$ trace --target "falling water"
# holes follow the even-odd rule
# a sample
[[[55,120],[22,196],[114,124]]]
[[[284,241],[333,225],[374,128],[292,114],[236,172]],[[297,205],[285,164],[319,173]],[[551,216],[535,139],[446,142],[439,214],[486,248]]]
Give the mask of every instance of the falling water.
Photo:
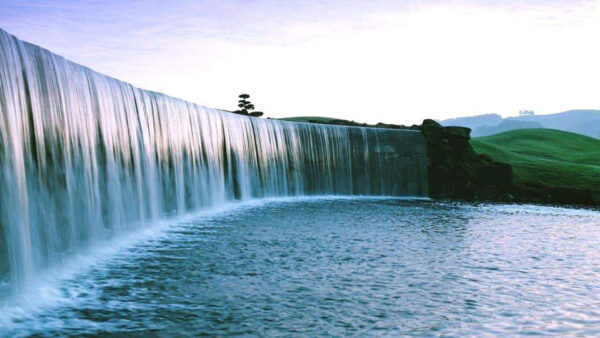
[[[163,217],[182,214],[233,200],[278,196],[333,194],[354,195],[399,195],[422,196],[426,194],[424,144],[421,133],[410,131],[341,127],[279,121],[246,117],[203,107],[158,93],[142,90],[69,61],[44,49],[24,42],[0,29],[0,291],[25,289],[40,272],[56,267],[78,251],[147,225]]]

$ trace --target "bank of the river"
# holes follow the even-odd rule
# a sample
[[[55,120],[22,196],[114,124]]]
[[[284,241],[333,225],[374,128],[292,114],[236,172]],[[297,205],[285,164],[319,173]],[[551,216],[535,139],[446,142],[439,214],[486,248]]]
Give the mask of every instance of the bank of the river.
[[[477,153],[486,153],[496,160],[500,160],[511,164],[515,173],[514,183],[532,189],[537,189],[544,194],[539,197],[555,201],[577,201],[581,204],[598,204],[600,197],[600,140],[578,134],[550,129],[522,129],[474,139],[470,141]]]
[[[589,164],[597,159],[598,154],[593,151],[596,140],[578,135],[543,129],[507,133],[474,140],[470,140],[470,129],[459,127],[443,127],[433,120],[426,120],[420,127],[428,141],[428,162],[430,195],[435,198],[446,198],[468,200],[476,200],[564,205],[600,205],[600,167]]]
[[[471,129],[462,127],[445,127],[432,120],[425,120],[421,125],[405,126],[379,123],[374,125],[345,120],[319,117],[299,117],[285,119],[291,121],[381,128],[421,130],[427,140],[427,145],[429,194],[431,198],[476,201],[516,202],[558,205],[577,205],[596,206],[600,205],[600,153],[593,149],[600,149],[598,140],[575,134],[545,129],[515,131],[483,138],[472,140],[470,136]]]
[[[489,136],[474,138],[471,142],[476,152],[488,154],[495,159],[511,163],[518,177],[518,181],[524,184],[539,185],[551,187],[573,187],[581,189],[586,189],[600,184],[600,140],[582,135],[573,133],[550,129],[521,129]]]

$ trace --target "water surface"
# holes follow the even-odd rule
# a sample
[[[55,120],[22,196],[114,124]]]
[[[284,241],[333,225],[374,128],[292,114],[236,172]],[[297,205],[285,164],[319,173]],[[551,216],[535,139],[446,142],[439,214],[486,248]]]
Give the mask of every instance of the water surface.
[[[379,198],[323,198],[265,202],[259,206],[248,206],[171,225],[164,232],[120,251],[108,259],[58,282],[50,290],[53,301],[38,307],[35,303],[10,307],[17,315],[0,317],[0,333],[8,335],[46,334],[50,335],[119,333],[140,335],[211,335],[356,336],[441,335],[600,334],[600,297],[598,244],[600,240],[600,213],[596,211],[532,206],[500,205],[479,205]]]

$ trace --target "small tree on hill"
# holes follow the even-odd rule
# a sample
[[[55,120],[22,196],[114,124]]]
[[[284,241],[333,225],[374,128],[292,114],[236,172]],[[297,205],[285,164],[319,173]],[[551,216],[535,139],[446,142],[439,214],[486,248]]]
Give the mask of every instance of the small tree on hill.
[[[257,111],[253,111],[255,108],[254,104],[252,104],[250,100],[249,101],[250,95],[246,94],[241,94],[238,96],[240,100],[238,100],[238,110],[233,111],[233,113],[250,116],[259,117],[263,115],[263,112]]]

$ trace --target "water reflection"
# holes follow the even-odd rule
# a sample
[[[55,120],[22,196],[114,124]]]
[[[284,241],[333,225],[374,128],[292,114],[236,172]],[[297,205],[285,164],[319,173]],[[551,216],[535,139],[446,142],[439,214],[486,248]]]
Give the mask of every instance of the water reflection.
[[[522,334],[599,334],[600,289],[597,280],[600,264],[597,258],[597,244],[600,237],[600,213],[595,211],[524,206],[486,205],[374,199],[321,199],[289,203],[270,203],[263,207],[243,210],[181,224],[165,235],[136,246],[112,260],[61,284],[62,305],[12,324],[9,333],[81,334],[126,333],[169,335],[185,334],[228,335],[359,335],[495,335],[510,336]]]

